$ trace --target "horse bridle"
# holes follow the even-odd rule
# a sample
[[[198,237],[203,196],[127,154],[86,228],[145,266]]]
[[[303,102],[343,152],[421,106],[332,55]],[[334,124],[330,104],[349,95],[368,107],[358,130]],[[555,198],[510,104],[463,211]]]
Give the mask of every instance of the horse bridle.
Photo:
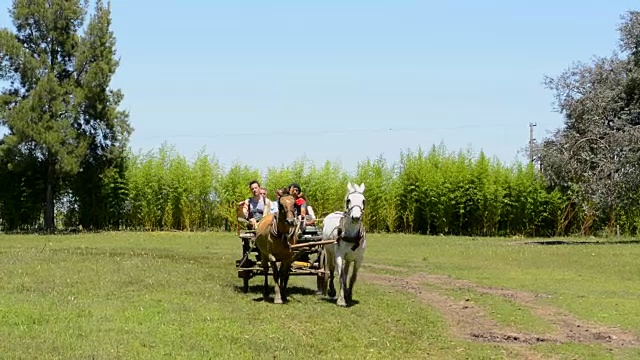
[[[360,209],[364,214],[365,203],[366,199],[363,199],[362,206],[358,205],[349,205],[348,202],[350,201],[349,196],[352,194],[359,194],[363,195],[363,193],[358,191],[352,191],[346,195],[345,206],[346,210],[344,213],[345,215],[349,215],[349,217],[351,213],[354,208],[360,208]]]
[[[295,211],[292,210],[284,211],[284,207],[280,201],[280,199],[277,200],[278,204],[279,210],[273,218],[272,224],[272,228],[271,232],[273,236],[278,237],[277,224],[281,215],[287,212],[293,212],[295,216]],[[289,229],[289,232],[285,234],[285,233],[280,234],[283,240],[290,238],[294,236],[296,225],[294,224],[292,225],[288,225]]]

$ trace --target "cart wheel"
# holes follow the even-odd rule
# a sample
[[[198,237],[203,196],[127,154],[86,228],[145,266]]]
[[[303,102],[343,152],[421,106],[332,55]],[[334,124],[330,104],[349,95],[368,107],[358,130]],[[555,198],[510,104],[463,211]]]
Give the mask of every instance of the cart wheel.
[[[319,295],[323,295],[323,296],[327,295],[327,290],[329,274],[327,272],[317,273],[317,289],[316,294]],[[328,271],[328,261],[326,251],[323,247],[320,253],[319,262],[320,269],[318,270],[324,271]]]

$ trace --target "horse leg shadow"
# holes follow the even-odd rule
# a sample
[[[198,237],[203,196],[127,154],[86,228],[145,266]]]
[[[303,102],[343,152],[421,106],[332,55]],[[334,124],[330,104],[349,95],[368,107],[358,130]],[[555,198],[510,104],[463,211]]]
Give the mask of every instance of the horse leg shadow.
[[[353,306],[357,305],[360,303],[359,300],[352,299],[350,300],[344,300],[346,301],[346,305],[345,306],[341,306],[339,307],[349,308]],[[337,303],[337,298],[330,298],[324,297],[326,298],[322,298],[322,301],[336,305]]]
[[[294,301],[296,296],[316,296],[316,291],[307,287],[303,286],[291,286],[287,285],[287,295],[288,301]],[[263,292],[264,288],[264,284],[253,284],[248,287],[247,294],[261,295],[251,299],[255,302],[266,302],[273,303],[273,297],[269,296],[265,297]],[[272,294],[275,290],[274,284],[270,284],[267,289],[268,294]],[[241,285],[235,285],[235,290],[239,293],[244,293]]]

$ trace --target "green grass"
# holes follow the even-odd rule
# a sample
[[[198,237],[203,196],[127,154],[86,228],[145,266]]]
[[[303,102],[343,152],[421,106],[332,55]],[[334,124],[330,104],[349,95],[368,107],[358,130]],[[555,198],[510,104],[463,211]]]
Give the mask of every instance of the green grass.
[[[640,308],[640,243],[631,241],[619,244],[541,245],[516,244],[512,239],[441,237],[422,237],[402,235],[384,235],[371,240],[371,250],[367,255],[367,262],[408,268],[414,272],[424,272],[449,275],[455,278],[466,279],[480,285],[503,287],[553,295],[547,302],[560,306],[582,318],[590,319],[610,325],[623,327],[640,334],[640,314],[635,309]]]
[[[350,308],[342,308],[313,294],[316,279],[312,277],[294,277],[289,281],[293,292],[287,305],[260,301],[262,278],[252,278],[250,293],[240,292],[241,279],[236,277],[235,262],[240,256],[240,242],[234,235],[209,233],[102,233],[70,236],[0,236],[0,347],[3,358],[125,359],[264,358],[432,358],[455,359],[478,358],[516,358],[523,350],[508,345],[479,343],[453,337],[443,315],[411,293],[398,291],[363,281],[358,282],[353,296],[360,303]],[[567,310],[579,318],[621,327],[640,334],[640,270],[640,244],[554,246],[508,245],[508,240],[409,236],[401,235],[369,235],[366,263],[400,267],[409,271],[388,271],[396,276],[406,277],[413,273],[445,274],[486,286],[497,286],[547,294],[552,297],[539,301]],[[499,297],[424,286],[424,290],[472,297],[475,302],[520,329],[545,332],[546,324],[527,311]],[[610,352],[604,345],[566,344],[529,346],[527,350],[547,355],[563,353],[569,358],[632,358],[640,356],[638,349],[616,349]],[[364,266],[363,270],[371,273],[386,271]]]

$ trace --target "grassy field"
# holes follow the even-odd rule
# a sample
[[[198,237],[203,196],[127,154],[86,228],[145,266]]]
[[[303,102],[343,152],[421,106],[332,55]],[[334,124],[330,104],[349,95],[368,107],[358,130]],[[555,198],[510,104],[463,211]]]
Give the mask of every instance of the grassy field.
[[[334,303],[314,294],[315,277],[292,277],[290,302],[280,306],[261,299],[261,278],[253,278],[249,294],[240,292],[241,280],[236,277],[235,262],[242,250],[235,235],[206,233],[103,233],[67,236],[0,236],[0,357],[4,359],[96,359],[332,358],[525,359],[640,359],[640,244],[633,241],[603,244],[540,245],[505,239],[483,239],[397,235],[369,235],[367,257],[353,295],[358,304],[348,308],[338,308]]]

